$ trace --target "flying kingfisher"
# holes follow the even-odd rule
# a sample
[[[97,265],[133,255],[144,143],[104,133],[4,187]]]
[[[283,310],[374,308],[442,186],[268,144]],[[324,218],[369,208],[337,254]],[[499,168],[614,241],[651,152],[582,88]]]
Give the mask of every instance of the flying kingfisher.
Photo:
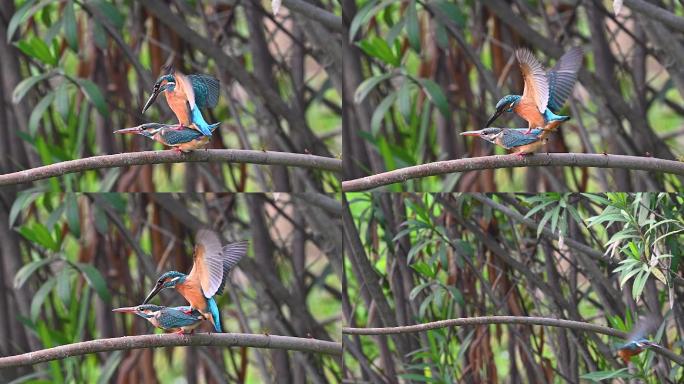
[[[218,102],[220,91],[218,79],[208,75],[201,74],[185,75],[178,71],[174,71],[173,74],[167,74],[160,76],[154,85],[153,91],[142,110],[143,114],[153,104],[159,94],[163,92],[166,98],[168,104],[177,117],[181,126],[188,127],[199,130],[203,135],[212,136],[212,131],[209,124],[205,120],[200,110],[202,108],[208,107],[210,108],[215,107]]]
[[[461,135],[466,136],[477,136],[482,139],[509,150],[513,153],[523,156],[534,152],[547,142],[546,133],[545,129],[533,129],[530,134],[526,134],[527,128],[496,128],[492,127],[479,130],[462,132]]]
[[[553,68],[547,72],[528,49],[517,49],[516,54],[524,80],[524,89],[522,95],[507,95],[500,99],[496,106],[496,111],[484,126],[489,127],[503,112],[514,112],[524,119],[530,124],[525,134],[530,134],[534,128],[542,128],[549,131],[555,131],[561,123],[570,119],[569,116],[558,115],[564,103],[570,95],[577,80],[577,75],[583,60],[583,50],[579,47],[574,47],[568,51],[561,57]]]
[[[204,135],[198,131],[181,125],[173,125],[157,123],[146,123],[135,127],[116,130],[114,133],[125,134],[137,134],[152,139],[165,145],[172,147],[179,152],[189,152],[196,149],[204,147],[209,141],[209,137]],[[213,132],[220,124],[220,122],[208,126],[209,132]]]
[[[205,318],[199,311],[191,309],[191,306],[171,307],[166,307],[149,304],[145,304],[134,307],[126,307],[113,309],[113,312],[129,313],[133,313],[149,321],[152,325],[165,331],[182,334],[185,333],[192,333],[194,330]]]
[[[211,318],[216,332],[222,332],[219,311],[214,296],[222,294],[229,273],[247,252],[248,241],[235,242],[222,247],[218,235],[210,230],[199,230],[196,236],[196,243],[194,251],[194,263],[191,271],[188,275],[175,271],[168,271],[159,277],[154,287],[142,303],[147,303],[163,289],[174,288],[189,302],[193,310],[197,310],[206,317]]]
[[[649,340],[644,337],[652,329],[657,326],[657,319],[653,317],[647,317],[639,320],[630,333],[627,338],[627,342],[621,345],[617,349],[617,355],[623,359],[625,363],[629,363],[631,357],[639,354],[649,348],[661,348],[661,346],[655,342]]]

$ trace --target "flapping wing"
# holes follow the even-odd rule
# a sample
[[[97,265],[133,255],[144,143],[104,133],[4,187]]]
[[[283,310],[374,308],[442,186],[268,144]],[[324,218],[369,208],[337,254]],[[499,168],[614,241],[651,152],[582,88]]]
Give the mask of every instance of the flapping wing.
[[[501,144],[504,148],[509,149],[525,145],[530,144],[538,140],[538,137],[534,134],[525,134],[526,129],[523,129],[522,132],[515,130],[506,130],[501,138]]]
[[[631,331],[629,333],[627,339],[629,341],[636,341],[642,339],[647,335],[655,330],[658,326],[658,319],[654,316],[647,316],[638,319],[633,326]]]
[[[219,80],[212,76],[201,74],[193,74],[186,77],[191,81],[196,105],[200,108],[206,108],[204,107],[212,108],[216,106],[218,102],[220,91],[220,85]]]
[[[191,80],[187,76],[177,71],[174,74],[176,82],[176,86],[180,88],[185,94],[191,111],[195,108],[196,103],[195,102],[195,95]]]
[[[227,279],[230,272],[237,264],[246,254],[248,249],[249,241],[240,241],[233,243],[229,244],[223,247],[223,278],[219,287],[215,294],[219,295],[222,294]]]
[[[522,97],[522,101],[532,101],[537,107],[540,113],[544,113],[549,99],[548,79],[543,67],[540,62],[536,59],[530,51],[526,49],[517,49],[516,56],[520,66],[524,81],[524,91]]]
[[[574,47],[568,51],[561,57],[553,68],[548,72],[549,92],[548,107],[552,112],[556,113],[560,110],[572,91],[577,80],[577,76],[583,60],[583,50],[579,47]]]
[[[189,275],[188,279],[197,279],[200,283],[203,293],[206,298],[213,297],[223,280],[223,273],[224,267],[222,257],[222,250],[220,241],[217,234],[210,230],[201,230],[197,232],[193,268]]]

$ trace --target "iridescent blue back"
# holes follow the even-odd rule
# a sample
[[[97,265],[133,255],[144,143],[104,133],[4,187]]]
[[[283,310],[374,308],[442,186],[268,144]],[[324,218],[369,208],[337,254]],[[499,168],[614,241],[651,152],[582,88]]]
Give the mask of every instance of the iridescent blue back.
[[[166,329],[185,327],[193,325],[203,320],[201,313],[196,310],[189,314],[187,314],[177,308],[166,308],[160,311],[157,318],[161,328]]]
[[[528,130],[525,128],[518,128],[516,129],[505,129],[501,137],[500,141],[500,145],[507,149],[511,149],[517,147],[533,143],[539,140],[539,135],[544,131],[540,129],[534,129],[528,134],[524,133]]]
[[[193,74],[187,76],[191,82],[195,97],[195,104],[200,108],[212,108],[217,105],[220,93],[220,85],[219,80],[212,76],[201,74]]]
[[[177,145],[190,142],[190,141],[198,139],[205,136],[202,133],[194,129],[188,128],[179,129],[169,128],[163,128],[159,134],[164,141],[168,145]],[[209,129],[212,133],[220,123],[216,123],[209,126]]]

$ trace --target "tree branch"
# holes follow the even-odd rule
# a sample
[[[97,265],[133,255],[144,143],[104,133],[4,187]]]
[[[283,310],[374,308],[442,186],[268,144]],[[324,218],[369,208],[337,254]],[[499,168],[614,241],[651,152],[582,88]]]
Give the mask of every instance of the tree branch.
[[[342,18],[324,9],[300,0],[283,0],[283,4],[292,11],[296,12],[308,18],[316,21],[333,31],[343,33],[347,31],[342,25]]]
[[[443,174],[487,169],[510,168],[530,166],[569,166],[625,169],[661,172],[684,175],[684,163],[678,161],[666,160],[657,158],[620,155],[588,154],[580,153],[558,153],[542,154],[538,153],[533,155],[523,157],[515,154],[486,156],[436,162],[403,168],[369,176],[342,182],[342,188],[343,192],[361,191],[412,179]]]
[[[684,32],[684,19],[667,10],[652,4],[646,2],[642,0],[625,0],[624,4],[636,12],[640,12],[653,19],[667,25],[667,26],[680,32]]]
[[[337,159],[306,154],[269,151],[226,149],[210,149],[208,150],[198,150],[187,153],[180,153],[170,150],[133,152],[110,155],[97,156],[57,163],[12,173],[0,175],[0,185],[11,185],[29,182],[81,171],[108,168],[147,164],[194,162],[216,162],[245,163],[269,165],[280,165],[309,168],[340,173],[342,168],[341,160]]]
[[[404,326],[380,328],[355,328],[345,327],[341,330],[343,334],[373,335],[381,335],[407,333],[421,332],[439,328],[478,325],[503,324],[513,324],[536,325],[571,329],[581,331],[598,333],[625,339],[628,337],[626,332],[595,324],[569,320],[540,317],[514,316],[485,316],[481,317],[476,317],[452,319],[438,321],[408,326]],[[657,353],[679,364],[684,366],[684,356],[678,355],[671,351],[662,347],[652,349]]]
[[[0,368],[28,365],[75,356],[109,351],[176,346],[205,346],[228,347],[248,347],[292,350],[313,353],[320,353],[337,356],[342,356],[342,344],[338,342],[323,341],[315,339],[284,336],[256,334],[214,333],[201,333],[190,335],[166,334],[153,334],[102,339],[80,342],[7,357],[0,358]]]

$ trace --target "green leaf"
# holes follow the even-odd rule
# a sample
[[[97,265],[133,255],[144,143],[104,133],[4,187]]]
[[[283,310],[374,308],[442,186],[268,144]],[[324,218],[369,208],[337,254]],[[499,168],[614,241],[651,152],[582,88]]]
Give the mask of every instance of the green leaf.
[[[44,114],[47,109],[53,101],[55,97],[55,91],[50,91],[42,98],[40,102],[36,105],[31,113],[29,121],[29,131],[31,135],[35,135],[40,121]]]
[[[20,289],[31,276],[40,268],[54,261],[54,258],[46,258],[39,260],[30,262],[19,269],[15,275],[14,280],[14,289]]]
[[[19,193],[12,205],[9,216],[9,227],[12,228],[18,216],[21,212],[26,210],[28,206],[34,202],[42,194],[35,192],[23,192]]]
[[[8,24],[7,33],[7,44],[11,41],[13,36],[15,32],[19,26],[24,24],[26,20],[36,13],[39,9],[48,4],[52,2],[52,0],[45,0],[35,6],[33,6],[36,0],[27,0],[22,7],[15,11],[14,15],[13,15]]]
[[[447,100],[440,86],[430,79],[418,79],[424,91],[432,103],[434,105],[438,108],[445,118],[450,119],[451,117],[451,111],[448,104]]]
[[[74,264],[76,268],[80,270],[87,282],[89,286],[95,290],[102,300],[106,302],[110,302],[111,298],[110,294],[108,290],[107,285],[103,277],[99,271],[93,266],[89,264],[75,262]]]
[[[78,42],[77,23],[74,8],[73,0],[68,0],[63,12],[64,23],[63,24],[65,36],[68,43],[71,49],[76,52],[78,51]]]
[[[123,27],[125,22],[125,18],[122,13],[118,10],[116,6],[107,1],[103,0],[92,0],[88,4],[95,6],[117,30],[121,30]]]
[[[415,52],[419,53],[421,48],[420,39],[420,31],[418,18],[417,13],[417,5],[415,0],[411,0],[406,11],[406,29],[408,37],[409,42],[412,48]]]
[[[384,98],[381,102],[376,108],[372,116],[371,121],[371,131],[373,135],[378,135],[381,123],[387,112],[391,107],[396,99],[397,93],[392,91],[388,96]]]
[[[634,300],[638,302],[649,276],[650,275],[648,271],[644,271],[642,270],[637,276],[634,280],[632,288],[632,296]]]
[[[49,65],[56,66],[58,62],[57,58],[53,55],[48,46],[43,40],[33,36],[26,40],[22,40],[14,44],[22,51],[22,52],[28,56],[35,58],[40,61],[44,63]]]
[[[597,382],[604,380],[611,379],[621,378],[625,379],[634,377],[636,377],[629,372],[629,368],[622,368],[615,371],[597,371],[583,374],[580,378],[590,380]]]
[[[357,88],[354,95],[354,102],[358,104],[362,102],[366,97],[379,83],[388,79],[393,76],[389,72],[384,74],[378,75],[368,78],[361,83]]]
[[[35,222],[30,228],[24,226],[19,229],[20,234],[30,241],[36,242],[42,246],[55,252],[59,250],[59,246],[52,236],[48,230],[43,224],[39,222]]]
[[[81,233],[80,226],[80,221],[79,208],[78,203],[77,196],[73,194],[67,194],[65,203],[66,205],[66,217],[70,232],[75,236],[73,237],[79,238]]]
[[[81,78],[76,80],[80,86],[82,91],[91,103],[95,106],[102,116],[108,117],[109,113],[108,107],[102,94],[99,88],[96,84],[91,81],[86,79]]]
[[[68,93],[68,82],[64,81],[56,88],[55,101],[55,107],[57,111],[65,122],[68,118],[70,107],[70,101]]]
[[[12,102],[15,104],[19,103],[30,89],[34,87],[38,82],[42,81],[53,75],[50,71],[42,74],[29,77],[21,81],[15,88],[12,94]]]
[[[411,115],[412,109],[410,89],[412,83],[406,78],[399,89],[397,97],[398,101],[398,105],[399,111],[403,117],[405,121],[409,121]]]
[[[367,54],[378,59],[387,64],[397,67],[400,65],[400,59],[392,50],[388,43],[382,38],[376,36],[372,36],[357,43],[358,46]]]
[[[365,6],[358,10],[352,21],[350,25],[349,32],[349,43],[353,42],[354,38],[361,26],[366,25],[371,18],[382,8],[380,6],[376,7],[377,1],[369,1]],[[389,3],[389,1],[385,1],[384,3]]]
[[[57,279],[53,276],[48,279],[38,290],[33,297],[31,301],[30,312],[30,316],[31,320],[35,322],[40,312],[41,307],[47,296],[57,283]]]
[[[467,20],[466,16],[456,4],[450,1],[437,1],[436,3],[437,7],[441,9],[448,17],[452,21],[462,30],[466,25]]]

